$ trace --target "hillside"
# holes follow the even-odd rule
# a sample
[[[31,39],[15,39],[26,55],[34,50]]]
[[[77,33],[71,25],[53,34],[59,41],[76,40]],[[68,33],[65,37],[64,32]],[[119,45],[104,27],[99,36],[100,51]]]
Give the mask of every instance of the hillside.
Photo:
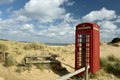
[[[26,70],[26,67],[25,69],[16,65],[15,65],[8,67],[4,66],[3,63],[0,63],[0,77],[4,78],[4,80],[53,80],[59,77],[60,76],[65,74],[65,70],[66,72],[70,72],[74,71],[74,45],[60,46],[50,46],[40,43],[36,42],[26,43],[22,42],[6,41],[1,40],[0,43],[0,51],[4,51],[9,53],[9,55],[13,56],[16,60],[16,62],[20,64],[26,55],[32,55],[36,54],[41,55],[55,54],[59,56],[57,60],[59,61],[61,65],[60,66],[64,69],[62,73],[61,69],[60,71],[58,71],[48,66],[46,67],[48,68],[40,66],[39,69],[34,66],[29,70]],[[103,42],[102,41],[100,48],[100,54],[101,58],[106,58],[110,55],[113,55],[118,58],[120,57],[119,53],[120,51],[120,47],[116,46]],[[99,79],[104,80],[112,80],[111,75],[113,78],[113,75],[108,73],[107,73],[102,69],[97,73],[97,77],[90,79],[93,80]],[[115,76],[114,76],[115,80],[120,80]],[[75,78],[74,80],[76,80]]]

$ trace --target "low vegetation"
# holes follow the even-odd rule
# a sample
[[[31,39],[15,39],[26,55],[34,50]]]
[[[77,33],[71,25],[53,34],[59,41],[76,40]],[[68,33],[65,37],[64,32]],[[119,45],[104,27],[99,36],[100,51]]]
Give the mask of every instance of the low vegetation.
[[[35,42],[31,42],[33,43],[26,44],[24,47],[25,50],[31,50],[32,49],[37,50],[44,49],[45,45],[41,43]]]
[[[115,43],[120,42],[120,38],[118,37],[114,38],[110,43]]]
[[[120,59],[115,57],[114,55],[111,55],[106,58],[101,58],[100,62],[101,68],[105,70],[106,72],[111,73],[115,75],[120,77],[119,72],[120,74]]]
[[[6,68],[7,67],[14,66],[18,63],[17,62],[15,58],[15,57],[10,55],[10,56],[7,57],[5,63]]]
[[[45,69],[49,69],[54,71],[54,73],[59,74],[63,74],[65,70],[65,68],[62,68],[62,70],[61,69],[62,65],[60,64],[59,66],[55,65],[51,65],[37,64],[32,65],[30,64],[23,66],[23,64],[22,66],[18,66],[17,60],[18,58],[20,59],[24,59],[20,57],[22,56],[22,57],[30,53],[32,54],[36,54],[36,53],[41,55],[45,55],[46,53],[46,55],[53,53],[54,53],[60,56],[59,60],[66,62],[68,61],[69,63],[69,60],[73,60],[74,54],[74,46],[70,47],[72,46],[61,46],[63,47],[48,46],[44,44],[37,42],[26,43],[20,42],[0,41],[0,51],[7,51],[11,54],[7,57],[5,65],[7,67],[16,66],[16,69],[14,71],[19,73],[24,72],[27,70],[29,72],[33,70],[33,68],[36,68],[40,70],[41,72]],[[120,59],[115,57],[114,55],[111,55],[106,58],[101,58],[100,61],[101,68],[99,72],[96,74],[90,74],[90,78],[99,78],[100,75],[105,76],[105,74],[109,74],[109,73],[114,75],[118,77],[120,76],[119,74],[120,72]],[[111,43],[113,44],[120,41],[119,40],[118,38],[114,40]],[[84,78],[80,77],[82,78],[76,78],[73,80],[81,80]],[[67,74],[67,70],[66,68],[66,72]],[[60,71],[63,73],[59,73]],[[60,68],[58,67],[61,66]],[[105,45],[107,45],[106,43]],[[72,54],[72,58],[71,56]],[[68,58],[70,59],[67,59]],[[22,61],[21,63],[22,64]],[[63,70],[63,72],[62,71]]]
[[[23,70],[23,68],[19,67],[17,67],[16,72],[21,73]]]
[[[4,51],[8,50],[8,46],[6,44],[0,43],[0,51]]]

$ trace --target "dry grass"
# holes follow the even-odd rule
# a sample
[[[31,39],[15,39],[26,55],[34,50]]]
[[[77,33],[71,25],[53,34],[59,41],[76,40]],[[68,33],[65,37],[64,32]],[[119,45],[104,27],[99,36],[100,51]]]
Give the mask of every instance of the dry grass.
[[[74,65],[74,46],[73,44],[68,46],[50,46],[40,43],[36,42],[28,43],[19,42],[9,41],[0,41],[0,44],[3,44],[7,46],[7,49],[1,50],[6,51],[11,55],[13,55],[16,59],[17,63],[20,63],[24,57],[26,55],[35,54],[44,55],[51,54],[55,54],[59,55],[59,56],[58,60],[62,63],[65,63],[60,65],[64,67],[70,72],[74,71],[74,69],[72,68],[70,68],[75,66]],[[53,80],[60,76],[61,75],[57,74],[50,69],[42,69],[43,65],[37,65],[35,68],[35,66],[31,68],[29,72],[25,69],[20,67],[14,66],[6,68],[7,67],[2,66],[2,64],[0,64],[0,77],[6,78],[4,79],[7,80]],[[105,58],[106,59],[109,55],[113,55],[118,58],[120,57],[119,52],[120,52],[120,48],[118,45],[118,47],[111,45],[106,44],[108,43],[101,43],[101,50],[100,54],[101,58]],[[98,72],[97,74],[97,78],[100,77],[102,77],[102,80],[110,80],[110,78],[107,78],[108,73],[105,72],[100,70],[99,74]],[[115,59],[110,57],[109,60],[113,60]],[[119,79],[115,77],[115,80],[119,80]],[[94,77],[94,75],[91,76]],[[68,66],[72,66],[70,67]],[[66,64],[68,65],[65,65]]]
[[[3,67],[1,63],[0,69],[1,67],[0,72],[0,76],[5,78],[7,80],[53,80],[58,77],[59,77],[59,74],[54,73],[51,69],[43,69],[43,65],[38,65],[35,67],[34,65],[32,68],[28,66],[28,68],[24,68],[16,66],[15,66],[14,62],[21,63],[21,62],[25,55],[37,54],[39,55],[56,54],[60,56],[59,59],[61,62],[68,63],[70,65],[72,63],[71,67],[72,66],[74,66],[73,60],[72,59],[75,57],[70,55],[75,55],[73,54],[74,52],[74,48],[68,48],[64,46],[50,46],[40,43],[36,42],[28,43],[19,42],[9,41],[0,41],[0,44],[6,45],[7,46],[7,50],[3,49],[1,50],[6,51],[11,55],[15,57],[13,58],[14,57],[9,57],[7,61],[8,64],[7,65],[11,67],[5,68],[4,69],[4,65]],[[69,71],[73,70],[72,71],[75,69],[70,69],[69,68],[67,65],[66,67]],[[8,74],[10,74],[9,78],[7,78],[8,76]],[[62,65],[60,66],[64,66],[66,65]],[[73,61],[70,61],[71,59]],[[21,76],[19,75],[20,73],[21,75]],[[16,62],[15,60],[16,58]],[[29,73],[28,71],[29,69]],[[25,76],[26,74],[26,78]],[[33,76],[30,76],[31,75]],[[46,77],[47,76],[49,77]]]

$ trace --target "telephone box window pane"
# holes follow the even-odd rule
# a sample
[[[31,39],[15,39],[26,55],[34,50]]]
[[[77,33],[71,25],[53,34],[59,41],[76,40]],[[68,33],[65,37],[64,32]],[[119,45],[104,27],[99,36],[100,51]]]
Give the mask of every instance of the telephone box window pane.
[[[86,34],[86,38],[89,38],[91,36],[87,35]]]
[[[81,51],[80,50],[78,54],[79,54],[80,57],[81,55]]]
[[[79,51],[81,51],[81,47],[79,47]]]
[[[80,37],[79,42],[82,42],[82,39]]]
[[[87,51],[89,51],[89,48],[86,48]]]
[[[82,46],[80,42],[79,45],[80,48]]]
[[[90,36],[88,35],[86,35],[86,42],[89,42],[90,38]]]
[[[88,38],[91,36],[87,35],[87,39]]]
[[[79,37],[78,42],[82,42],[82,39],[80,38]]]
[[[81,61],[81,56],[79,56],[79,60]]]
[[[78,38],[78,42],[82,42],[82,39],[80,38]]]
[[[81,35],[80,33],[78,36],[79,38],[83,36]]]
[[[86,42],[89,42],[89,38],[88,39],[87,37]]]
[[[81,63],[79,63],[79,68],[81,65]]]
[[[79,36],[80,37],[82,37],[81,33]]]
[[[89,50],[86,50],[87,53],[89,53]]]
[[[86,45],[88,48],[90,44],[88,43],[86,43]]]
[[[86,34],[82,34],[82,42],[86,42]]]
[[[86,48],[86,52],[89,52],[89,48]]]

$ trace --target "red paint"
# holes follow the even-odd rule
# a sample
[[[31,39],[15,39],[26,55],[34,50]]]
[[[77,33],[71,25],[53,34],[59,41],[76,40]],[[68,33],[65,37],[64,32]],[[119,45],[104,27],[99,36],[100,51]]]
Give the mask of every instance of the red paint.
[[[100,60],[100,50],[99,45],[100,47],[100,43],[99,39],[100,41],[99,34],[99,26],[97,24],[93,23],[92,23],[86,22],[88,23],[83,23],[76,26],[75,46],[75,70],[79,69],[87,65],[90,65],[89,73],[90,71],[90,73],[94,73],[98,71],[100,67],[100,62],[99,64]],[[78,75],[80,75],[79,73]]]

